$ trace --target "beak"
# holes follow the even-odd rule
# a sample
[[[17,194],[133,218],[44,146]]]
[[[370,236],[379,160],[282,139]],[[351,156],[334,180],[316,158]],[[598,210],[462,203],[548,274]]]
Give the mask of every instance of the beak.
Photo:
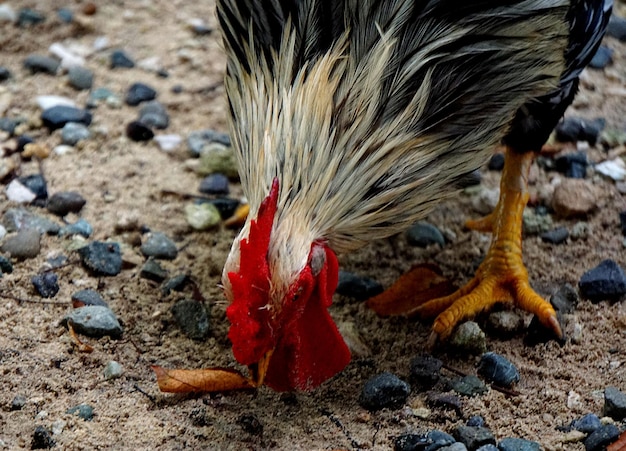
[[[275,350],[271,349],[256,363],[249,366],[250,374],[250,383],[256,387],[260,387],[263,383],[268,370],[271,357],[274,351]]]

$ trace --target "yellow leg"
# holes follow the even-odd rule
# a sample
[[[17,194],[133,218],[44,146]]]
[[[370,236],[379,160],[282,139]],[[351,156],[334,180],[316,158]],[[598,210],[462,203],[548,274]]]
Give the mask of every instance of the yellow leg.
[[[466,285],[451,295],[431,300],[417,307],[412,313],[428,318],[436,316],[433,326],[432,344],[437,338],[445,338],[452,332],[457,323],[464,319],[489,309],[497,302],[512,302],[521,309],[534,313],[545,326],[553,330],[558,337],[563,336],[553,307],[531,288],[528,281],[528,274],[522,260],[522,215],[529,197],[527,186],[528,172],[534,156],[533,152],[519,153],[507,148],[504,171],[502,175],[500,198],[494,212],[481,220],[468,222],[468,227],[493,233],[492,243],[486,257],[479,267],[474,278]]]

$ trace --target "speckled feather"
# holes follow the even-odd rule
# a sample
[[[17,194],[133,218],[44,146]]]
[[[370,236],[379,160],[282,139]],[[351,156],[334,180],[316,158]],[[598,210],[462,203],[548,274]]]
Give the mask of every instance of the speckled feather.
[[[397,233],[427,214],[443,198],[453,193],[457,179],[481,166],[505,134],[516,111],[528,99],[554,90],[565,65],[563,56],[567,42],[567,0],[539,0],[491,2],[413,1],[277,1],[220,0],[217,11],[223,28],[228,59],[226,85],[232,116],[232,139],[239,162],[242,186],[251,206],[253,219],[275,176],[279,178],[281,188],[268,257],[271,266],[273,297],[277,300],[306,263],[312,241],[325,239],[336,252],[353,250],[370,241]],[[238,268],[238,241],[249,233],[249,222],[234,245],[224,273]]]

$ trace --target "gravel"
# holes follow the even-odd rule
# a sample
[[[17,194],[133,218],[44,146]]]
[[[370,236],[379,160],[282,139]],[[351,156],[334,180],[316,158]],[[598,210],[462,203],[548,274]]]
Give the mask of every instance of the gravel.
[[[23,64],[24,68],[28,70],[32,74],[38,73],[42,73],[55,76],[60,66],[60,62],[54,58],[42,55],[32,54],[24,59]]]
[[[166,235],[160,232],[151,232],[146,237],[142,244],[140,249],[143,255],[147,257],[152,257],[158,259],[163,259],[172,260],[176,258],[178,253],[178,250],[175,243]]]
[[[384,289],[381,283],[371,278],[362,276],[346,271],[340,270],[339,273],[338,284],[336,289],[336,293],[351,298],[359,300],[365,300],[382,293]]]
[[[397,377],[396,375],[385,372],[368,380],[365,384],[361,392],[359,399],[359,404],[364,408],[371,411],[376,411],[385,408],[398,409],[404,405],[410,393],[410,385]]]
[[[604,392],[604,402],[603,415],[610,417],[616,421],[620,421],[626,419],[626,394],[615,387],[607,387]]]
[[[204,303],[189,299],[178,301],[172,308],[172,312],[177,323],[185,335],[194,340],[204,340],[208,335],[210,331],[209,314],[208,310]]]
[[[487,352],[481,356],[478,368],[478,374],[498,386],[505,387],[509,387],[520,381],[520,375],[515,365],[501,355],[491,352]]]
[[[86,306],[99,306],[108,307],[107,303],[97,291],[92,289],[84,289],[76,292],[71,295],[72,304],[74,308]]]
[[[8,254],[12,257],[20,260],[34,258],[40,253],[40,234],[36,229],[24,228],[14,235],[8,236],[0,246],[0,251]]]
[[[77,250],[84,265],[96,275],[107,276],[115,276],[121,272],[122,264],[122,258],[119,244],[114,242],[105,242],[95,241]]]
[[[58,277],[55,273],[51,272],[47,272],[36,275],[31,278],[31,282],[35,288],[39,295],[45,298],[53,298],[58,292],[60,288],[58,282]]]
[[[593,302],[598,302],[604,300],[615,300],[619,299],[626,294],[626,275],[621,267],[613,260],[608,259],[601,262],[599,265],[583,274],[578,284],[582,297],[590,300]]]
[[[125,100],[126,104],[132,106],[136,106],[143,102],[154,100],[156,98],[157,94],[156,90],[146,84],[142,83],[133,83],[129,88],[126,94]]]
[[[123,329],[115,315],[109,308],[101,306],[83,306],[75,309],[63,318],[61,324],[67,328],[70,321],[74,330],[78,333],[97,338],[105,336],[109,336],[113,338],[122,338]]]
[[[67,122],[63,127],[61,132],[62,142],[64,144],[74,146],[80,141],[88,139],[91,137],[91,133],[88,128],[88,127],[83,124],[74,122]]]
[[[443,235],[437,227],[429,223],[422,221],[420,221],[406,231],[406,237],[409,244],[413,246],[422,247],[426,247],[433,244],[437,244],[443,247],[445,244],[445,239]]]
[[[45,126],[49,128],[52,131],[64,127],[67,123],[72,122],[80,123],[87,126],[91,124],[92,118],[91,113],[86,110],[64,105],[58,105],[47,109],[42,112],[41,118]]]

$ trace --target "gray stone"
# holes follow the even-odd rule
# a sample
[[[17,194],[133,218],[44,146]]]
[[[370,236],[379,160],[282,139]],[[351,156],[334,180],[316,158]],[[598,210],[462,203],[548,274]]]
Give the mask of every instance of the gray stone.
[[[381,283],[373,279],[345,271],[341,270],[339,272],[339,281],[336,289],[336,293],[348,297],[359,300],[365,300],[383,292],[383,287]]]
[[[410,385],[403,381],[393,374],[384,372],[368,380],[363,387],[359,400],[359,404],[364,408],[371,411],[380,410],[384,408],[398,409],[404,405],[410,393]]]
[[[84,124],[72,122],[67,122],[63,127],[61,133],[62,140],[63,144],[75,146],[79,141],[89,139],[91,135],[91,133],[88,128]]]
[[[168,276],[168,272],[164,269],[161,266],[153,257],[150,257],[144,264],[141,269],[140,273],[140,277],[157,282],[163,282]]]
[[[157,92],[151,87],[143,83],[133,83],[129,88],[127,92],[125,100],[126,104],[132,106],[136,106],[143,102],[154,100],[157,96]]]
[[[185,206],[185,216],[188,223],[194,230],[205,230],[218,225],[222,219],[219,210],[212,203],[204,203],[202,204],[189,204]]]
[[[541,451],[541,446],[539,443],[520,438],[504,438],[498,443],[498,447],[500,451]]]
[[[578,285],[582,296],[594,302],[598,302],[604,300],[617,300],[626,295],[626,275],[624,271],[615,261],[607,259],[601,262],[599,265],[583,274],[579,281]]]
[[[58,276],[52,272],[46,272],[41,274],[37,274],[31,278],[31,282],[39,294],[41,296],[45,298],[51,298],[55,296],[58,292],[60,288],[58,284]]]
[[[489,313],[487,322],[489,329],[495,333],[504,336],[510,336],[523,330],[524,326],[524,319],[515,312],[507,310],[500,311]]]
[[[97,275],[108,276],[113,276],[120,273],[122,266],[122,259],[119,244],[114,242],[105,242],[95,241],[77,250],[84,264]]]
[[[97,338],[104,336],[109,336],[113,338],[122,338],[123,329],[115,315],[109,308],[101,306],[86,306],[75,309],[63,318],[61,324],[67,328],[70,321],[74,330],[78,333]]]
[[[93,71],[87,68],[80,66],[71,66],[68,70],[68,81],[70,85],[76,89],[81,90],[87,90],[92,88],[94,76]]]
[[[49,128],[52,131],[64,127],[67,123],[72,122],[80,123],[87,126],[91,124],[92,117],[91,113],[86,110],[64,105],[58,105],[44,110],[41,115],[41,118],[45,126]]]
[[[140,249],[143,254],[148,257],[153,257],[157,259],[163,259],[172,260],[176,258],[178,253],[178,250],[174,242],[166,235],[160,232],[150,232],[142,244]]]
[[[144,103],[140,108],[139,117],[139,121],[149,127],[159,129],[164,129],[168,127],[169,123],[169,115],[166,108],[158,101],[153,100]]]
[[[474,354],[479,354],[485,352],[486,348],[486,337],[484,333],[476,323],[472,321],[468,321],[459,325],[454,332],[450,340],[450,345],[460,351],[467,352]]]
[[[203,303],[193,300],[188,299],[177,302],[172,308],[172,312],[181,330],[190,338],[196,340],[202,340],[206,338],[210,330],[209,320],[209,316],[207,308]]]
[[[440,380],[441,374],[441,369],[443,365],[442,361],[430,355],[421,355],[412,359],[410,363],[410,380],[417,390],[426,390],[431,388]]]
[[[134,61],[121,49],[116,49],[111,53],[110,58],[110,66],[112,69],[117,68],[133,68],[135,65]]]
[[[13,258],[20,259],[25,259],[34,258],[40,253],[40,233],[34,229],[22,229],[14,235],[8,236],[0,246],[0,251],[7,253]]]
[[[604,402],[603,415],[610,417],[616,421],[620,421],[626,418],[626,394],[615,387],[607,387],[604,392]]]
[[[483,394],[488,392],[488,387],[477,377],[473,375],[468,375],[463,377],[454,379],[450,382],[450,385],[453,390],[458,393],[465,396],[471,397]]]
[[[87,404],[80,404],[76,406],[68,409],[67,409],[66,413],[77,416],[82,419],[86,421],[92,421],[94,414],[93,407]]]
[[[84,306],[99,306],[108,307],[108,305],[101,296],[98,292],[92,289],[84,289],[76,292],[71,295],[72,302],[74,307],[76,308]]]
[[[478,374],[480,375],[490,382],[502,387],[509,387],[520,380],[520,375],[518,369],[509,360],[498,354],[491,352],[487,352],[481,356],[478,368]]]
[[[7,210],[2,219],[2,223],[8,232],[12,232],[27,229],[33,229],[37,231],[41,234],[56,234],[60,231],[60,226],[54,222],[44,217],[34,214],[27,210],[19,208],[12,208]]]
[[[407,230],[406,235],[408,243],[413,246],[424,247],[433,244],[438,244],[443,247],[445,244],[445,238],[438,228],[431,224],[424,221],[420,221]]]
[[[86,220],[81,218],[73,224],[69,224],[61,228],[59,232],[59,236],[68,236],[79,235],[87,238],[91,236],[93,232],[93,227]]]
[[[496,440],[492,433],[489,429],[482,427],[474,427],[461,425],[455,428],[452,435],[456,438],[456,440],[464,444],[468,449],[473,450],[481,446],[489,444],[496,445]]]
[[[229,135],[218,131],[208,129],[206,130],[191,132],[188,137],[187,140],[188,147],[192,156],[197,157],[202,153],[204,147],[212,143],[218,143],[227,146],[231,146],[231,141]]]
[[[123,368],[118,362],[114,361],[109,361],[105,367],[103,373],[106,380],[116,379],[123,375]]]
[[[40,73],[44,73],[52,75],[55,75],[60,65],[59,61],[51,57],[35,54],[31,54],[24,59],[23,64],[24,68],[30,71],[31,74]]]
[[[597,429],[588,436],[584,441],[585,451],[604,451],[608,445],[616,441],[620,434],[619,428],[613,424],[607,424]]]

